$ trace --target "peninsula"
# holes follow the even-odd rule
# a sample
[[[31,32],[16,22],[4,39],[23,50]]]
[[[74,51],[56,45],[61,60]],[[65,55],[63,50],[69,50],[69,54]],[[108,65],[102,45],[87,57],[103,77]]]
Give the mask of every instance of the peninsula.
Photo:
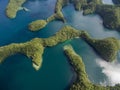
[[[38,31],[43,28],[50,22],[55,20],[59,20],[63,22],[67,22],[66,21],[62,12],[62,8],[69,2],[65,0],[57,0],[55,7],[55,13],[49,17],[45,20],[36,20],[32,22],[28,25],[29,29],[29,30],[34,31]]]
[[[59,20],[65,22],[66,22],[66,21],[62,12],[62,8],[66,6],[70,3],[72,3],[74,5],[75,9],[81,11],[79,10],[83,10],[83,14],[86,15],[95,13],[100,15],[103,19],[103,25],[107,28],[111,29],[115,29],[119,31],[120,29],[120,1],[118,0],[112,0],[117,4],[113,5],[109,5],[103,4],[101,0],[87,0],[89,1],[85,0],[57,0],[55,7],[55,13],[49,17],[45,20],[44,21],[42,20],[36,20],[31,23],[28,25],[30,30],[33,31],[38,31],[43,28],[50,22],[54,20]],[[21,8],[22,4],[26,2],[26,0],[9,0],[8,7],[7,5],[6,11],[6,15],[10,18],[15,18],[17,13]]]
[[[51,47],[57,45],[59,43],[63,42],[67,40],[72,39],[76,37],[79,37],[81,34],[81,32],[76,30],[73,28],[69,26],[64,26],[66,27],[61,28],[61,30],[54,35],[48,38],[35,38],[30,41],[29,41],[25,43],[15,43],[1,47],[0,48],[0,62],[3,62],[7,57],[15,54],[18,53],[26,55],[27,57],[32,59],[33,67],[37,70],[39,70],[40,66],[41,68],[42,62],[42,55],[44,51],[45,47]]]
[[[93,48],[102,58],[108,62],[111,62],[116,59],[117,54],[120,49],[120,41],[117,39],[113,37],[106,38],[102,39],[97,39],[91,38],[87,32],[84,32],[81,37],[83,38],[81,39],[84,39],[89,45],[93,47]]]
[[[12,55],[14,55],[18,53],[26,56],[32,61],[32,65],[35,70],[39,70],[42,66],[44,50],[48,47],[52,47],[61,43],[63,43],[67,41],[67,40],[71,40],[75,38],[80,38],[84,40],[87,44],[91,46],[98,55],[102,57],[105,61],[110,62],[114,61],[116,59],[118,52],[120,49],[120,40],[117,39],[113,37],[109,37],[101,39],[92,38],[90,34],[87,32],[83,30],[78,30],[68,25],[63,27],[55,34],[54,35],[47,38],[34,38],[31,40],[24,43],[12,43],[8,45],[2,46],[0,46],[0,63],[3,63],[6,59],[8,57]],[[116,5],[107,5],[102,3],[102,0],[56,0],[56,3],[54,13],[50,16],[44,20],[40,18],[40,19],[30,22],[28,26],[29,30],[34,31],[38,31],[43,28],[50,22],[55,20],[59,20],[63,22],[64,23],[66,22],[65,18],[62,12],[62,9],[69,4],[73,4],[75,10],[79,11],[83,11],[83,15],[96,14],[100,15],[102,17],[103,21],[103,25],[107,28],[116,30],[120,31],[120,0],[113,0],[115,4]],[[77,77],[70,87],[69,89],[72,90],[120,90],[120,84],[116,84],[113,88],[113,86],[105,86],[97,85],[93,83],[90,81],[86,72],[84,63],[83,63],[82,59],[74,50],[71,45],[68,45],[64,47],[64,52],[67,57],[77,76]],[[11,19],[16,17],[18,11],[22,9],[23,9],[27,11],[29,10],[24,7],[21,6],[28,0],[9,0],[9,2],[6,8],[6,15]]]
[[[15,18],[18,11],[21,10],[22,3],[23,4],[27,1],[25,0],[9,0],[9,2],[6,8],[6,14],[9,18],[13,19],[11,18]]]
[[[77,75],[77,78],[76,79],[70,87],[70,90],[120,90],[120,85],[119,84],[114,86],[108,86],[104,87],[106,86],[96,85],[91,82],[90,81],[86,72],[84,63],[83,62],[81,57],[76,53],[72,47],[73,46],[68,45],[66,46],[64,46],[64,51],[66,56],[68,57],[69,61]]]
[[[48,23],[54,20],[60,20],[64,22],[66,21],[62,12],[62,8],[66,6],[70,3],[72,3],[74,5],[75,9],[76,10],[81,11],[79,10],[83,10],[83,15],[93,14],[95,13],[99,15],[103,18],[103,25],[107,28],[111,29],[115,29],[119,31],[120,29],[120,7],[119,3],[118,5],[109,5],[103,4],[101,0],[88,0],[90,1],[84,0],[57,0],[55,8],[55,13],[46,19],[46,22]],[[32,31],[37,31],[43,28],[41,24],[42,22],[35,23],[39,20],[35,20],[37,21],[34,21],[30,24],[28,24],[33,26],[29,27],[30,30]],[[34,27],[34,25],[40,28],[34,28],[34,30],[31,27]],[[40,23],[41,27],[37,26],[38,25],[39,25]],[[42,25],[44,26],[48,24],[46,24]],[[118,0],[118,1],[116,0],[118,2],[120,1]]]
[[[8,45],[0,47],[0,62],[2,62],[8,57],[17,53],[20,53],[25,55],[29,58],[31,58],[33,63],[33,67],[38,71],[42,64],[42,55],[44,51],[45,48],[48,47],[52,47],[60,43],[62,43],[68,40],[75,38],[81,38],[91,45],[92,45],[93,49],[94,47],[100,55],[102,57],[107,61],[112,61],[116,58],[118,50],[119,50],[119,40],[115,39],[116,38],[111,38],[100,40],[95,39],[91,38],[87,32],[86,31],[78,30],[75,29],[70,26],[65,26],[63,27],[54,35],[48,38],[35,38],[30,41],[29,41],[25,43],[15,43]]]

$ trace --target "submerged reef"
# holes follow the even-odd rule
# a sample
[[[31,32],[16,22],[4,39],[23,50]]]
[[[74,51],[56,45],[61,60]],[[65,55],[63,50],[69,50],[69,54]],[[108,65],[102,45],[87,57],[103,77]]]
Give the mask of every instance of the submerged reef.
[[[0,47],[0,62],[2,62],[9,56],[13,55],[17,53],[19,53],[23,54],[32,59],[33,65],[33,67],[37,70],[41,67],[42,61],[42,55],[44,51],[44,48],[49,47],[50,47],[54,46],[58,44],[74,38],[81,38],[83,39],[93,47],[100,55],[102,57],[107,61],[112,61],[116,58],[118,50],[119,50],[119,40],[118,40],[114,38],[103,39],[103,40],[92,39],[87,32],[79,30],[77,30],[73,28],[70,26],[65,26],[61,28],[59,32],[58,32],[54,35],[50,37],[46,38],[35,38],[30,41],[29,41],[25,43],[15,43],[8,45]]]
[[[22,9],[21,8],[22,4],[26,2],[26,0],[9,0],[9,2],[6,8],[6,15],[10,18],[15,18],[18,11]]]
[[[64,51],[66,56],[68,57],[69,61],[77,75],[77,77],[75,81],[74,81],[72,85],[70,85],[70,90],[120,90],[120,85],[119,84],[114,86],[106,86],[96,85],[91,82],[90,81],[86,72],[84,63],[83,62],[81,57],[76,53],[72,47],[73,46],[68,45],[66,46],[64,46]]]

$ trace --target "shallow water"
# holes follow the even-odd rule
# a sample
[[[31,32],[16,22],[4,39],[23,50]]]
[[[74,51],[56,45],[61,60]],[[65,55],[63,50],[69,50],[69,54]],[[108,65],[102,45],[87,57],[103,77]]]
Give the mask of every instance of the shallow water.
[[[101,23],[103,22],[100,16],[98,15],[92,15],[94,14],[85,16],[82,15],[82,10],[81,12],[77,11],[75,11],[73,5],[70,5],[68,6],[63,9],[63,13],[67,21],[66,25],[70,25],[79,30],[84,30],[88,32],[91,36],[98,39],[98,38],[101,39],[109,37],[115,37],[119,39],[120,39],[120,35],[119,32],[115,31],[116,30],[111,30],[104,28],[103,24]],[[91,47],[82,40],[78,39],[76,39],[71,42],[74,47],[75,48],[77,53],[81,55],[86,66],[86,70],[88,74],[89,78],[93,83],[97,83],[98,84],[105,81],[106,80],[106,76],[102,73],[102,68],[100,68],[96,62],[98,59],[103,60],[103,59],[98,56]],[[118,57],[118,60],[120,60],[120,57]]]
[[[101,73],[101,69],[96,63],[96,59],[100,57],[95,53],[91,47],[82,40],[80,39],[75,39],[73,40],[68,40],[68,41],[51,48],[46,48],[43,57],[43,63],[42,68],[38,71],[36,72],[32,67],[31,59],[29,59],[23,55],[19,55],[19,54],[10,57],[6,59],[4,63],[0,65],[0,90],[53,90],[64,90],[68,86],[72,79],[74,74],[72,69],[68,62],[66,57],[63,52],[63,46],[68,44],[72,44],[75,49],[76,52],[81,55],[86,66],[86,70],[91,81],[95,83],[99,83],[105,79],[107,78]],[[48,37],[54,34],[64,25],[63,23],[59,21],[55,21],[51,22],[43,29],[38,32],[34,32],[34,33],[29,31],[27,25],[32,21],[38,19],[45,19],[53,13],[54,13],[54,8],[56,0],[30,0],[25,3],[24,6],[31,10],[29,11],[31,12],[19,11],[16,18],[16,19],[9,20],[5,15],[5,8],[8,2],[8,0],[0,0],[0,7],[1,5],[0,12],[0,46],[10,44],[8,43],[17,42],[23,42],[33,39],[31,38],[39,37],[43,38],[44,37]],[[80,30],[85,30],[89,32],[92,37],[97,38],[113,37],[120,38],[120,36],[118,32],[117,31],[109,30],[103,27],[102,23],[102,19],[97,15],[93,15],[85,16],[82,15],[82,12],[75,11],[72,5],[69,5],[63,9],[63,14],[64,14],[67,21],[67,25],[70,25]]]

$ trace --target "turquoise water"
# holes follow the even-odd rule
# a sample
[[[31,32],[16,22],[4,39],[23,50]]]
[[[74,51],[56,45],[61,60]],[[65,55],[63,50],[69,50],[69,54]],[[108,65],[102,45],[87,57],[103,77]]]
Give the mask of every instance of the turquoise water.
[[[84,30],[88,32],[91,36],[98,39],[102,39],[108,37],[115,37],[119,39],[120,39],[120,33],[114,30],[110,30],[103,27],[102,22],[103,22],[100,16],[96,15],[91,15],[83,16],[82,14],[82,10],[81,12],[77,11],[75,11],[73,5],[70,5],[68,6],[63,9],[63,13],[67,21],[66,25],[67,24],[68,24],[79,30]],[[71,42],[75,49],[77,53],[81,55],[86,66],[86,70],[88,74],[90,80],[94,83],[100,84],[98,83],[103,82],[105,82],[103,81],[107,79],[106,78],[104,74],[102,73],[102,69],[97,65],[96,60],[101,59],[93,50],[91,47],[82,40],[78,39],[76,39],[72,41]],[[118,60],[120,59],[118,56]]]
[[[75,40],[70,40],[51,48],[46,48],[43,57],[43,63],[42,68],[38,71],[37,72],[32,68],[32,64],[30,59],[29,59],[23,55],[19,55],[19,54],[12,56],[6,59],[4,63],[0,65],[0,90],[65,90],[72,80],[74,75],[73,71],[67,60],[63,52],[63,46],[68,44],[72,44],[75,49],[77,53],[81,55],[86,66],[86,70],[88,74],[91,81],[95,83],[99,83],[102,81],[104,81],[105,77],[101,72],[101,70],[96,63],[96,59],[100,57],[95,53],[91,47],[82,40],[80,39],[73,39]],[[32,21],[38,19],[46,19],[46,18],[54,13],[54,9],[56,1],[57,0],[29,0],[23,5],[26,7],[31,10],[29,11],[31,12],[19,11],[16,18],[17,19],[8,19],[5,15],[5,8],[8,2],[8,0],[0,0],[0,7],[1,5],[0,12],[0,46],[1,46],[14,42],[24,42],[30,40],[35,37],[42,37],[40,38],[48,37],[54,34],[64,25],[66,25],[59,21],[54,21],[50,23],[43,29],[38,32],[33,33],[28,30],[27,25]],[[82,15],[82,12],[76,12],[71,4],[63,9],[63,14],[64,14],[68,24],[80,30],[86,30],[90,33],[92,37],[97,38],[103,38],[113,36],[120,39],[120,36],[118,32],[111,30],[109,30],[103,27],[101,18],[97,15],[93,15],[85,16]]]

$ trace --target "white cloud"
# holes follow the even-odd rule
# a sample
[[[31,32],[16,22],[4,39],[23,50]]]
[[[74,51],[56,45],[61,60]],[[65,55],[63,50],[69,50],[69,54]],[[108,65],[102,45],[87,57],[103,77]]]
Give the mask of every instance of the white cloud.
[[[105,60],[96,59],[97,64],[102,68],[102,73],[104,73],[106,75],[107,79],[107,81],[101,83],[104,84],[114,86],[116,84],[120,83],[120,63],[116,62],[112,62],[112,63],[104,61]]]

